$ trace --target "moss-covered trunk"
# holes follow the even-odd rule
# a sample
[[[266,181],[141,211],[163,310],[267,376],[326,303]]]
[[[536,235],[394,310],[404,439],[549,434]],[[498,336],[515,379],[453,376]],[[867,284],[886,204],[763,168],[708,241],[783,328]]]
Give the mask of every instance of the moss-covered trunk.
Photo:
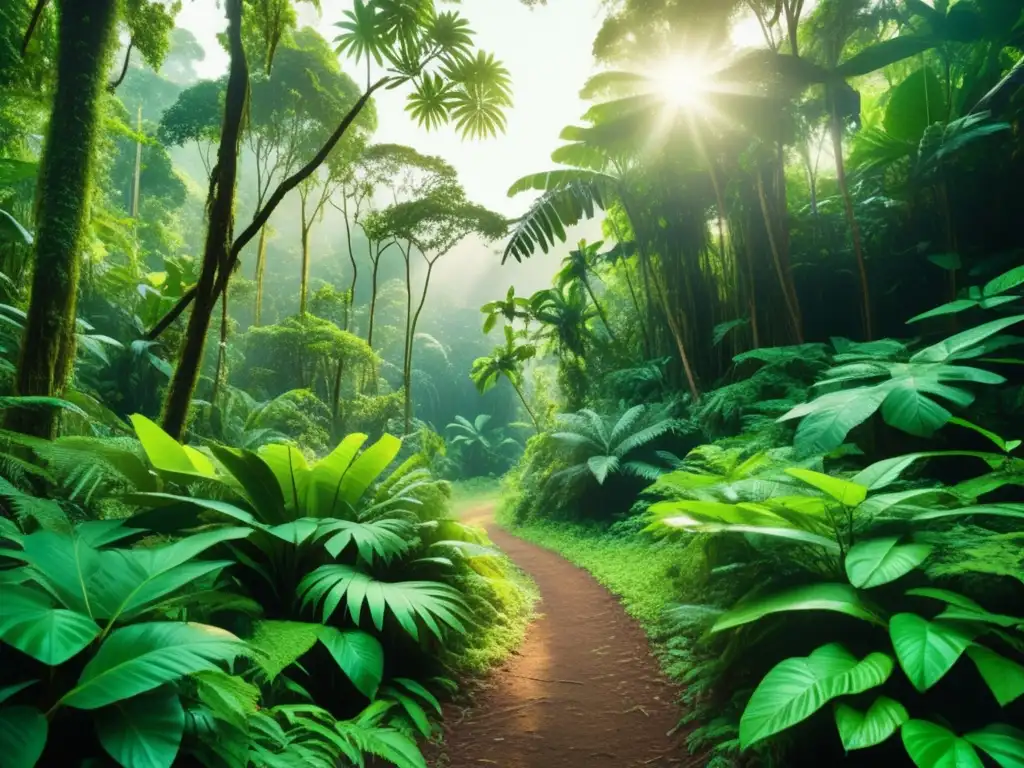
[[[35,264],[31,296],[16,381],[17,394],[29,396],[60,396],[71,374],[75,355],[75,320],[82,242],[87,222],[96,138],[108,65],[115,38],[117,0],[65,0],[59,4],[57,80],[52,113],[41,163],[36,229]],[[7,427],[44,437],[56,434],[57,412],[11,412]]]
[[[199,375],[205,343],[217,297],[218,271],[227,271],[233,234],[233,213],[239,150],[248,92],[248,71],[242,41],[242,0],[228,0],[227,5],[229,47],[231,58],[221,138],[208,207],[209,221],[200,276],[196,288],[195,298],[179,360],[169,387],[164,407],[163,428],[176,439],[181,439],[185,430],[190,403]]]
[[[256,286],[256,290],[254,316],[254,325],[258,327],[261,325],[261,321],[266,249],[267,228],[265,225],[260,231],[260,235],[258,243],[256,270],[255,278]]]

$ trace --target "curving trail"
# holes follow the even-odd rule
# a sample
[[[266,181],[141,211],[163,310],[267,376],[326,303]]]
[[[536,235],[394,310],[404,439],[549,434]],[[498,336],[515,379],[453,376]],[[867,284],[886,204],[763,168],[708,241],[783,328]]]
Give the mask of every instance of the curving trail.
[[[660,672],[642,629],[626,615],[618,601],[590,576],[556,554],[508,534],[492,523],[493,503],[472,508],[462,516],[469,522],[484,525],[495,544],[534,578],[542,595],[537,616],[520,651],[491,675],[467,712],[448,711],[445,754],[434,763],[439,768],[479,768],[486,765],[504,768],[662,768],[687,764],[680,738],[667,735],[677,722],[676,692]]]

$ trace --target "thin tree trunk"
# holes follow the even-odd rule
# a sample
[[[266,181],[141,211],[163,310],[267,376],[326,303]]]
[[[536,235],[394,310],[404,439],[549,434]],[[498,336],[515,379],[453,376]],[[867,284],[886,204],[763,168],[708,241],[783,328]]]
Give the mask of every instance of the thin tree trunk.
[[[847,221],[850,229],[860,282],[862,310],[866,340],[873,340],[873,326],[870,293],[862,246],[861,231],[854,212],[853,205],[846,178],[842,142],[842,125],[838,114],[833,112],[831,123],[832,138],[838,183],[843,199]]]
[[[405,260],[406,296],[406,330],[403,363],[404,409],[404,435],[410,434],[411,430],[412,411],[411,392],[412,355],[411,351],[412,343],[412,299],[410,254],[411,248],[411,243],[403,253]]]
[[[227,373],[226,366],[226,356],[228,329],[228,295],[226,291],[221,297],[221,311],[220,334],[214,382],[210,403],[215,404],[222,384],[226,384]]]
[[[265,225],[260,231],[260,235],[258,243],[256,270],[255,276],[256,288],[254,316],[254,325],[258,328],[261,324],[265,267],[267,228]]]
[[[802,325],[800,320],[799,311],[795,305],[796,299],[790,290],[791,285],[783,268],[778,244],[764,186],[761,170],[756,170],[756,185],[765,226],[773,259],[774,268],[782,291],[790,322],[795,334],[797,343],[803,343]]]
[[[348,212],[348,198],[343,193],[343,215],[345,224],[346,242],[350,262],[352,269],[352,275],[347,303],[345,312],[344,325],[344,330],[348,331],[350,327],[351,315],[355,305],[355,299],[358,274],[358,264],[353,252],[352,244],[351,229]]]
[[[309,229],[311,225],[307,225],[306,216],[306,195],[300,195],[301,221],[301,242],[302,254],[300,284],[299,307],[299,313],[300,317],[305,317],[307,308],[308,282],[309,276]]]
[[[227,0],[228,34],[230,54],[230,66],[225,101],[225,110],[216,167],[208,203],[209,218],[202,267],[179,361],[169,386],[164,407],[163,429],[179,441],[184,433],[193,391],[197,382],[207,333],[217,296],[219,269],[225,288],[233,263],[229,260],[232,249],[233,213],[239,149],[248,95],[248,71],[242,39],[242,0]]]
[[[373,263],[371,287],[371,299],[369,309],[367,340],[368,345],[372,350],[375,313],[375,309],[377,298],[379,261],[379,254]]]
[[[528,404],[520,387],[516,382],[509,378],[510,382],[535,426],[535,430],[539,433],[541,430],[538,420]]]
[[[59,7],[57,77],[52,111],[40,170],[33,283],[15,385],[16,394],[27,396],[60,396],[71,374],[75,357],[76,310],[81,248],[87,222],[102,96],[114,43],[118,8],[117,0],[64,0]],[[58,419],[55,408],[44,411],[9,411],[6,427],[43,437],[55,435]]]
[[[582,281],[587,292],[593,302],[597,312],[608,332],[610,338],[613,342],[617,341],[616,337],[609,323],[606,313],[596,297],[588,279],[583,276]]]
[[[336,368],[332,390],[332,415],[335,420],[338,418],[340,410],[340,401],[341,389],[344,367],[344,360],[343,356],[339,356]]]

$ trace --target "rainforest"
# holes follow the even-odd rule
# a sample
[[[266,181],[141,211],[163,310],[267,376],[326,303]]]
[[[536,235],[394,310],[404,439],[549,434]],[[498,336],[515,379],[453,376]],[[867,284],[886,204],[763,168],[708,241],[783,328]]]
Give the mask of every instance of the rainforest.
[[[1,0],[0,5],[0,764],[5,768],[482,768],[1024,767],[1024,0]]]

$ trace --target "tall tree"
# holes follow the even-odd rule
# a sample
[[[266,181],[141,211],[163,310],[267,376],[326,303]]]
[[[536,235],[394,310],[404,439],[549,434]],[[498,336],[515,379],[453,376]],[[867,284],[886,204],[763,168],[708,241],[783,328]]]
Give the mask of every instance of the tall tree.
[[[120,20],[126,23],[137,46],[151,63],[158,66],[167,48],[166,38],[173,21],[163,5],[134,0],[121,5],[114,0],[63,0],[58,3],[58,49],[53,106],[40,168],[36,225],[35,257],[32,289],[16,380],[17,393],[28,397],[61,395],[69,378],[75,357],[77,292],[80,272],[80,253],[87,226],[103,94]],[[57,425],[56,411],[47,415],[14,413],[7,426],[42,436],[54,435]]]
[[[320,167],[379,89],[412,83],[414,90],[409,96],[409,111],[420,124],[430,128],[454,119],[463,137],[483,138],[504,129],[504,109],[512,102],[508,72],[493,56],[480,52],[472,56],[472,34],[467,22],[454,12],[435,12],[432,0],[417,0],[412,4],[390,0],[355,0],[353,10],[346,12],[339,41],[339,51],[349,53],[359,61],[366,59],[368,75],[364,90],[322,146],[305,165],[283,180],[243,232],[231,243],[225,260],[205,258],[200,284],[205,282],[207,269],[214,273],[214,300],[226,289],[243,249],[256,236],[285,196]],[[164,422],[176,429],[168,431],[179,438],[186,419],[189,399],[198,378],[204,337],[194,341],[191,334],[208,329],[214,305],[207,302],[199,303],[200,292],[198,284],[148,334],[150,339],[157,337],[194,301],[193,313],[206,315],[194,323],[190,317],[190,336],[185,346],[198,344],[200,354],[183,355],[173,375]],[[372,79],[372,62],[381,65],[386,58],[389,64],[388,74]],[[229,47],[233,68],[235,58],[242,58],[241,68],[245,71],[243,44]],[[234,130],[222,133],[219,157],[233,140]],[[225,114],[233,107],[229,92]]]

